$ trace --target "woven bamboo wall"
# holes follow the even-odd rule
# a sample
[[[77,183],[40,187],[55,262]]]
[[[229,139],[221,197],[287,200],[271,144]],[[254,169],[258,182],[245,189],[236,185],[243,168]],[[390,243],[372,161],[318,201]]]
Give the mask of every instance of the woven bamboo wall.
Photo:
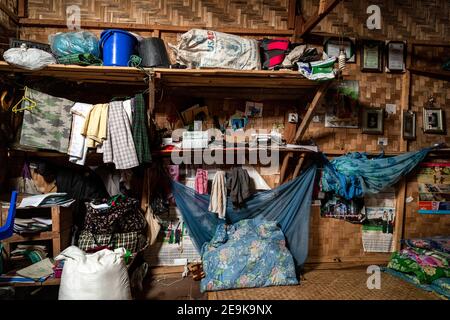
[[[256,29],[260,28],[287,29],[287,12],[288,0],[276,0],[270,1],[252,0],[246,1],[234,0],[230,1],[210,0],[190,0],[186,1],[178,0],[149,0],[141,1],[133,0],[127,1],[87,0],[29,0],[28,5],[29,18],[40,19],[60,19],[65,16],[65,8],[69,5],[79,5],[82,15],[82,20],[121,23],[156,24],[196,27],[224,27],[229,26]]]
[[[156,23],[177,26],[200,27],[220,27],[281,30],[287,29],[287,0],[269,1],[255,0],[245,1],[195,0],[124,1],[76,0],[69,3],[80,5],[84,21],[101,22],[151,24]],[[344,32],[348,36],[400,40],[421,40],[450,41],[450,3],[445,0],[411,0],[399,1],[380,0],[375,3],[381,7],[382,17],[382,30],[369,31],[365,26],[367,17],[366,8],[373,2],[368,0],[344,0],[313,31],[337,34]],[[385,132],[381,136],[362,134],[360,129],[334,129],[324,128],[324,108],[319,108],[320,123],[311,123],[306,136],[315,140],[323,150],[360,151],[377,151],[377,137],[388,137],[387,151],[400,151],[401,137],[400,122],[402,75],[384,73],[378,74],[360,72],[360,52],[357,50],[357,64],[347,64],[347,79],[359,81],[361,105],[385,108],[386,103],[396,104],[398,113],[385,119]],[[389,255],[363,253],[360,226],[333,219],[320,218],[318,207],[313,207],[310,234],[310,262],[333,261],[337,260],[358,262],[386,260]],[[411,88],[410,107],[417,112],[417,140],[408,144],[411,151],[433,143],[445,141],[450,144],[449,136],[422,134],[421,129],[421,109],[430,94],[435,96],[437,105],[447,108],[447,127],[450,127],[450,112],[449,107],[450,91],[449,82],[413,75]],[[450,228],[448,216],[424,216],[417,213],[417,203],[407,203],[404,224],[404,237],[427,236],[448,232]],[[28,17],[34,19],[64,19],[67,1],[45,0],[29,0],[28,5]],[[272,101],[264,105],[264,119],[258,119],[254,126],[270,128],[273,122],[284,122],[286,110],[290,110],[292,102],[277,103]],[[21,27],[21,38],[46,42],[49,34],[65,30],[61,28]],[[244,102],[231,100],[225,103],[209,98],[206,102],[213,114],[217,112],[224,116],[241,107]],[[426,50],[418,51],[414,63],[429,66],[430,60],[441,59],[448,54],[444,49]],[[159,125],[168,127],[165,112],[178,100],[165,94],[163,101],[157,108],[157,121]],[[307,17],[316,11],[319,0],[303,0],[303,14]],[[160,36],[166,43],[177,43],[178,32],[161,32]],[[406,193],[417,199],[417,183],[411,180],[407,185]],[[150,36],[152,32],[138,32],[143,36]],[[97,36],[102,30],[92,30]],[[297,101],[296,106],[301,106],[303,102]]]
[[[4,10],[0,8],[0,59],[3,60],[2,56],[4,51],[8,48],[9,40],[10,37],[17,37],[18,26],[14,21]],[[17,14],[17,0],[0,0],[0,4],[7,9],[10,13]]]

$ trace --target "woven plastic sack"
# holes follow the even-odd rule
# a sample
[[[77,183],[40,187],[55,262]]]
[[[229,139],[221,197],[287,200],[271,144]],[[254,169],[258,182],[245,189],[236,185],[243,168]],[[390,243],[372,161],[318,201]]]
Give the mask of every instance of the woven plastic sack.
[[[92,254],[87,254],[75,246],[70,246],[54,259],[59,260],[65,260],[61,280],[58,299],[61,300],[131,300],[131,293],[129,277],[127,268],[123,258],[126,251],[124,248],[117,249],[113,251],[105,249]]]
[[[24,43],[20,48],[11,48],[4,52],[3,57],[7,63],[17,67],[29,70],[39,70],[45,67],[50,64],[56,64],[56,60],[53,55],[45,51],[39,49],[31,48],[27,48]]]
[[[80,31],[78,32],[57,33],[55,34],[49,35],[49,41],[51,48],[52,52],[57,58],[73,54],[91,54],[98,58],[100,54],[99,47],[99,42],[97,38],[93,33],[85,31]]]
[[[182,35],[178,45],[169,45],[174,52],[177,63],[185,65],[191,68],[222,68],[244,70],[257,70],[261,69],[258,41],[251,39],[247,39],[234,35],[207,30],[197,29],[192,29]]]

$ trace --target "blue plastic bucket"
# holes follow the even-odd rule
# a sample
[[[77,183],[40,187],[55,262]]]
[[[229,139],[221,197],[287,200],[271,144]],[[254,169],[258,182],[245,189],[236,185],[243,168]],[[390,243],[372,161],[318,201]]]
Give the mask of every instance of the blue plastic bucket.
[[[128,66],[128,62],[130,58],[130,56],[134,54],[137,41],[136,37],[127,31],[115,29],[110,29],[102,32],[101,34],[99,46],[102,51],[103,59],[103,64],[106,66]]]

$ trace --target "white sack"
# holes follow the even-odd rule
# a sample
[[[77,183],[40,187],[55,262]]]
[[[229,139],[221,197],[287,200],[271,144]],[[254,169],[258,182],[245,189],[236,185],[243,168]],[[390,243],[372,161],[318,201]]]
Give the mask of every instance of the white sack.
[[[187,66],[190,68],[223,68],[243,70],[257,70],[261,69],[258,41],[251,39],[247,39],[234,35],[207,30],[197,29],[193,29],[181,35],[178,45],[169,45],[174,52],[176,58],[176,62]]]
[[[125,248],[120,248],[113,251],[105,249],[92,254],[87,254],[74,245],[66,249],[54,259],[59,260],[65,259],[59,291],[59,300],[131,300],[131,295],[129,278],[128,273],[123,257],[125,253]]]
[[[45,67],[50,64],[56,64],[56,60],[51,53],[39,49],[33,48],[26,48],[24,45],[20,48],[12,48],[5,51],[3,55],[4,60],[9,64],[25,69],[30,70],[39,70]]]

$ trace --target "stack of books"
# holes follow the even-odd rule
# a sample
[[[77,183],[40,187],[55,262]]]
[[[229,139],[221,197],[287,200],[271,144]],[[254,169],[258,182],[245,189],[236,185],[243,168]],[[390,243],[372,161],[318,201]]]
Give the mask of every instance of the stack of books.
[[[35,262],[42,260],[46,258],[48,254],[47,246],[43,245],[22,244],[18,244],[15,250],[11,251],[10,258],[12,261],[23,260],[25,259],[29,260],[34,263]]]
[[[69,207],[75,200],[68,197],[66,193],[46,193],[48,194],[36,195],[32,196],[23,198],[20,204],[17,208],[38,207],[45,207],[58,206]]]

